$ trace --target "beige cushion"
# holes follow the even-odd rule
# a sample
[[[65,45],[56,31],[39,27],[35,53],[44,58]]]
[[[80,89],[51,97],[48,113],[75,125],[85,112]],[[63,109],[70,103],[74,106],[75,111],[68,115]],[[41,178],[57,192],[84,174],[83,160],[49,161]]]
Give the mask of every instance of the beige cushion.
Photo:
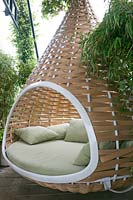
[[[39,143],[41,142],[50,140],[56,138],[57,135],[56,132],[53,131],[47,128],[40,126],[30,126],[30,127],[15,129],[15,134],[18,136],[24,141],[29,144],[34,144]]]
[[[68,129],[69,123],[63,123],[65,124],[61,124],[49,126],[47,128],[56,132],[57,134],[56,139],[61,140],[65,138],[66,132],[67,127]]]
[[[75,165],[82,166],[88,165],[88,164],[90,160],[90,147],[89,143],[88,143],[84,145],[78,155],[73,164]]]
[[[48,141],[34,145],[30,145],[22,141],[17,141],[8,147],[6,152],[8,157],[10,161],[19,167],[28,171],[40,174],[49,175],[62,175],[75,173],[81,171],[86,166],[81,166],[73,165],[73,163],[75,159],[84,145],[84,143],[66,142],[63,140],[51,140],[53,141]]]
[[[86,143],[88,142],[88,138],[86,130],[82,119],[71,119],[70,122],[70,124],[68,128],[67,129],[66,134],[65,141],[74,142],[79,142]]]

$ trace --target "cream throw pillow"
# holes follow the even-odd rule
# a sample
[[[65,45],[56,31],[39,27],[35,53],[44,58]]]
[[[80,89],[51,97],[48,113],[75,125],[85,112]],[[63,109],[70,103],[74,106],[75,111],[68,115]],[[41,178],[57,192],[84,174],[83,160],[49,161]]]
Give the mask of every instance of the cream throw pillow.
[[[53,131],[47,128],[40,126],[30,126],[30,127],[15,129],[15,134],[24,141],[29,144],[34,144],[46,141],[51,140],[55,138],[56,138],[57,135],[56,132]]]
[[[90,146],[88,142],[87,144],[85,144],[78,155],[73,164],[76,165],[80,166],[84,166],[88,165],[88,164],[90,160]]]
[[[56,132],[57,134],[56,139],[59,140],[64,140],[66,133],[67,128],[69,127],[69,123],[63,123],[65,124],[61,124],[49,126],[47,128],[51,130]]]
[[[67,129],[66,134],[65,141],[72,142],[79,142],[86,143],[88,142],[88,138],[86,130],[82,119],[71,119],[70,122],[70,124],[68,128]]]

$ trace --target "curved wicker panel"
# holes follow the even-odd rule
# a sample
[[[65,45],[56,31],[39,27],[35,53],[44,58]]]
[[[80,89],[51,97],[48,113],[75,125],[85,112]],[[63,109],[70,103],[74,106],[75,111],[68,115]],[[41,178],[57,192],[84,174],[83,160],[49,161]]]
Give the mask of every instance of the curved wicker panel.
[[[133,182],[130,170],[133,165],[133,149],[132,147],[120,149],[120,145],[123,140],[133,140],[133,133],[131,133],[132,125],[132,117],[131,113],[120,113],[118,107],[113,106],[113,99],[117,94],[116,92],[109,88],[107,82],[103,80],[99,80],[92,76],[88,78],[86,75],[86,67],[80,63],[80,55],[81,51],[79,47],[80,37],[80,33],[85,33],[92,30],[96,22],[96,20],[89,4],[84,0],[74,0],[70,9],[56,33],[54,37],[41,59],[37,67],[35,68],[27,81],[26,86],[32,83],[40,81],[49,81],[57,84],[70,91],[74,95],[75,95],[84,107],[92,122],[98,143],[102,141],[114,141],[116,148],[112,150],[99,150],[99,162],[97,168],[93,174],[89,177],[76,183],[71,184],[51,184],[39,182],[38,183],[44,186],[57,189],[64,191],[79,192],[84,193],[104,190],[104,178],[108,177],[112,177],[112,188],[116,188],[130,186]],[[20,100],[16,106],[10,120],[7,136],[7,145],[16,140],[13,133],[13,128],[23,127],[31,125],[43,125],[45,126],[53,124],[57,124],[66,122],[71,118],[77,118],[80,116],[70,102],[59,93],[47,88],[36,88],[25,94]]]

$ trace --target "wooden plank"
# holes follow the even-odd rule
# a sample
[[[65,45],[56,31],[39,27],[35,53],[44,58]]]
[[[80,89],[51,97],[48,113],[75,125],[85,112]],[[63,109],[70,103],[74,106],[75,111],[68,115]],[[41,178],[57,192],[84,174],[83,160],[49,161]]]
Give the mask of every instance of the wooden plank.
[[[86,200],[90,199],[101,200],[107,200],[105,199],[112,200],[130,200],[132,199],[133,191],[126,193],[117,195],[113,193],[109,192],[99,192],[84,194],[76,194],[68,192],[61,192],[57,190],[53,190],[48,188],[42,187],[30,181],[25,179],[14,172],[9,168],[2,168],[4,169],[0,169],[0,200],[38,200],[36,199],[42,200],[46,199],[47,200],[69,200],[67,199],[76,200]]]
[[[126,133],[126,132],[121,133],[119,134],[118,132],[118,136],[115,136],[115,132],[113,131],[108,131],[106,132],[97,132],[95,133],[98,141],[114,141],[119,140],[119,141],[123,140],[127,141],[125,140],[133,140],[133,135],[130,134],[130,131]]]
[[[133,147],[129,147],[127,148],[116,150],[101,150],[99,151],[101,156],[100,157],[101,161],[103,162],[107,162],[116,158],[117,157],[127,157],[130,153],[130,158],[132,154],[132,158],[133,156]],[[102,154],[104,155],[101,155]]]
[[[131,166],[129,167],[133,166],[133,162],[130,161],[130,158],[126,158],[124,159],[118,159],[112,160],[108,162],[103,163],[99,163],[97,168],[96,171],[96,172],[101,171],[103,171],[111,169],[115,169],[115,165],[116,167],[117,163],[119,167],[127,167]]]

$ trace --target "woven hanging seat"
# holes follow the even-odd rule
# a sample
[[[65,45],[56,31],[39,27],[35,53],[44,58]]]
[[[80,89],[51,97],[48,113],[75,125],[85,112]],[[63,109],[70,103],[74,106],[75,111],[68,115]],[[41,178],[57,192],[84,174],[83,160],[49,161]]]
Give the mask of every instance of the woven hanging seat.
[[[81,32],[82,34],[92,31],[97,22],[94,14],[88,1],[82,0],[73,0],[71,6],[53,39],[44,53],[37,66],[33,71],[28,79],[24,88],[12,108],[9,115],[6,126],[3,143],[3,153],[5,158],[13,169],[25,177],[43,186],[64,191],[84,193],[108,190],[112,190],[113,191],[122,189],[127,190],[132,188],[133,180],[131,169],[133,166],[133,147],[120,148],[123,141],[133,141],[133,134],[131,133],[132,125],[132,116],[130,112],[120,113],[117,105],[117,107],[113,104],[113,100],[117,95],[118,93],[109,88],[106,80],[100,80],[93,76],[87,77],[86,68],[80,61],[81,50],[79,46]],[[46,127],[52,125],[68,123],[71,118],[82,118],[84,124],[87,132],[90,144],[91,158],[89,165],[79,172],[62,176],[48,176],[32,173],[31,173],[16,166],[8,160],[6,153],[6,149],[15,142],[17,138],[14,133],[14,129],[32,126],[42,126]],[[98,144],[101,142],[114,142],[115,146],[113,149],[99,149]]]

